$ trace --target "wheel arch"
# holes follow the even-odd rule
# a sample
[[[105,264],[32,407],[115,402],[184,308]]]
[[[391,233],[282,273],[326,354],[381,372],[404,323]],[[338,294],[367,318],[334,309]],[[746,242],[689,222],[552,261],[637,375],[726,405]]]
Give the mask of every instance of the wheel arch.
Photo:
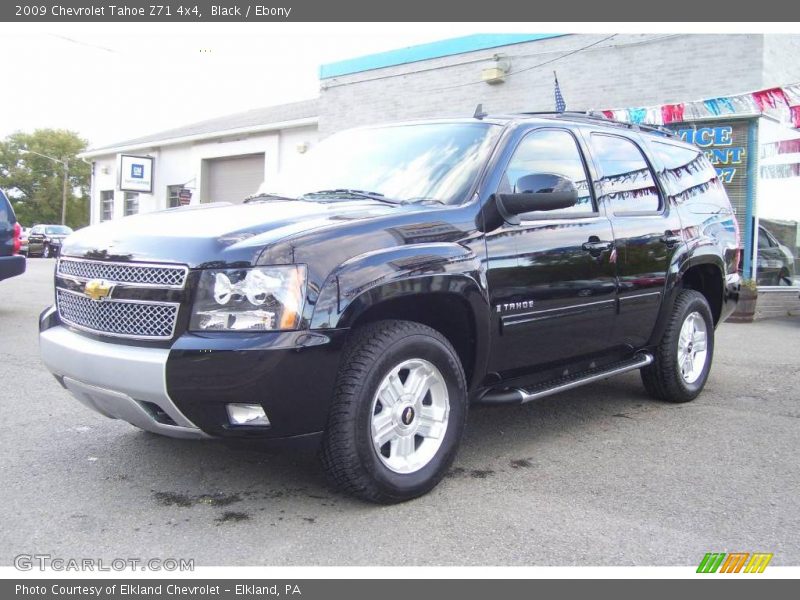
[[[681,270],[680,280],[682,289],[692,289],[702,294],[706,299],[711,310],[715,327],[719,323],[723,308],[725,281],[721,260],[717,263],[710,261],[700,261]]]
[[[488,315],[482,313],[470,300],[468,291],[464,290],[467,295],[455,292],[432,292],[413,294],[389,294],[379,302],[355,305],[345,316],[344,324],[355,329],[370,323],[387,319],[395,319],[417,322],[428,326],[442,334],[453,346],[462,364],[470,390],[476,381],[482,378],[482,370],[486,361],[485,353],[488,346]],[[384,288],[381,292],[389,292]]]
[[[450,341],[461,359],[470,389],[481,376],[486,363],[489,341],[489,312],[488,297],[478,258],[469,248],[454,243],[438,243],[399,247],[367,254],[347,262],[328,277],[320,292],[311,322],[311,328],[355,328],[381,319],[401,319],[422,323],[438,331]]]
[[[715,327],[720,322],[726,297],[725,290],[725,266],[721,256],[711,253],[698,253],[681,261],[677,267],[668,278],[665,294],[658,318],[649,342],[649,346],[657,346],[663,334],[673,310],[675,301],[680,291],[684,289],[694,289],[705,296],[711,308]]]

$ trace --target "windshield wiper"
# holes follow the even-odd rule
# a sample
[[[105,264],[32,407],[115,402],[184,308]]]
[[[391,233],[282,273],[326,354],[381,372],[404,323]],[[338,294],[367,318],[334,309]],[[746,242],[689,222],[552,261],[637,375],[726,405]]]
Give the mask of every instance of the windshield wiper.
[[[439,199],[431,197],[414,197],[403,201],[404,204],[440,204],[445,205],[446,203]]]
[[[339,188],[335,189],[323,190],[303,194],[302,198],[311,198],[342,197],[340,196],[370,199],[394,205],[401,204],[401,202],[385,197],[382,193],[346,188]]]
[[[297,200],[297,198],[288,197],[273,193],[257,193],[246,198],[244,201],[245,204],[255,202],[262,202],[272,200]]]

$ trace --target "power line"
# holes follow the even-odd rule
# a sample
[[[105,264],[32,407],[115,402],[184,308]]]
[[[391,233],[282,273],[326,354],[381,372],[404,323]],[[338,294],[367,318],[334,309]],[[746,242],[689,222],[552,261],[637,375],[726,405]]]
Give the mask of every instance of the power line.
[[[338,77],[322,82],[322,89],[341,87],[401,77],[484,62],[493,59],[489,56],[481,56],[481,57],[450,64],[426,67],[398,73],[393,73],[352,81],[340,81]],[[587,49],[613,38],[620,34],[613,34],[602,39],[537,65],[513,72],[508,75],[543,66]],[[642,44],[676,36],[680,34],[669,34],[659,37],[625,43],[624,46]],[[427,89],[421,91],[436,91],[486,83],[481,80],[452,86]],[[511,55],[509,58],[515,59],[554,53],[555,51],[531,52]]]
[[[121,54],[116,50],[103,46],[86,42],[68,37],[60,34],[49,33],[48,35],[68,42],[77,45],[95,49],[114,54]]]

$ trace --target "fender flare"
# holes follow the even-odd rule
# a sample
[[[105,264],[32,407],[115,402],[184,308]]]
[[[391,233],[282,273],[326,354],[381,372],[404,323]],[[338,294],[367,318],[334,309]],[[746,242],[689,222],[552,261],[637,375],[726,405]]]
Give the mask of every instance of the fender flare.
[[[710,248],[706,251],[703,247],[699,247],[695,251],[689,252],[680,257],[677,262],[673,262],[673,267],[668,274],[666,289],[659,316],[650,339],[650,346],[656,346],[660,341],[668,320],[672,313],[673,306],[679,292],[682,288],[682,281],[687,271],[695,266],[710,265],[720,269],[723,285],[721,292],[724,298],[726,269],[725,264],[721,257]]]
[[[489,299],[485,275],[479,256],[471,249],[456,243],[431,243],[397,247],[369,252],[349,259],[334,270],[326,279],[319,292],[310,323],[310,329],[349,328],[368,310],[386,301],[423,295],[444,294],[455,296],[465,303],[472,316],[475,339],[475,373],[482,372],[488,356],[490,319]]]

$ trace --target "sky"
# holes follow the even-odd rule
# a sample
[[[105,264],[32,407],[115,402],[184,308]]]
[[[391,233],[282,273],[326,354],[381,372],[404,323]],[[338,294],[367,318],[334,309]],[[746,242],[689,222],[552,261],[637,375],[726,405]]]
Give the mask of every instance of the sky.
[[[38,128],[62,128],[74,130],[96,147],[238,111],[318,97],[320,64],[426,42],[479,32],[475,25],[466,24],[423,27],[398,24],[197,24],[41,24],[0,24],[0,56],[5,57],[3,68],[4,93],[0,97],[0,139],[18,130],[29,131]]]
[[[14,131],[31,131],[37,128],[64,128],[76,131],[93,146],[101,146],[195,122],[248,109],[318,97],[320,64],[432,41],[479,33],[542,33],[630,31],[635,32],[669,32],[675,27],[665,24],[535,23],[189,23],[0,23],[0,54],[3,58],[2,80],[5,85],[0,96],[0,140]],[[742,32],[753,30],[753,24],[714,24],[682,24],[680,29],[689,32],[723,31]],[[779,33],[787,26],[775,24]]]

